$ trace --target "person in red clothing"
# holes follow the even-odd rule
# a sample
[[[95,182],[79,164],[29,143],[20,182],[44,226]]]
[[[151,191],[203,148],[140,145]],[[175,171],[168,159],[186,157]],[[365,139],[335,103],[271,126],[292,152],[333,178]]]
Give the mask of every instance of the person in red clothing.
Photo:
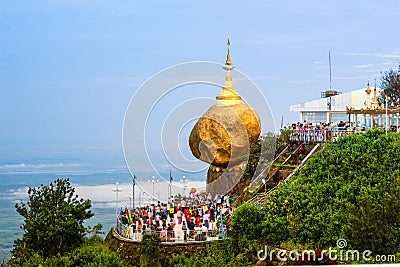
[[[183,211],[186,218],[189,213],[189,211],[186,207],[186,209],[183,210],[185,211]]]
[[[142,223],[147,224],[148,214],[148,212],[146,208],[144,209],[143,209],[142,213],[143,217],[142,215],[143,221],[144,222]]]
[[[201,225],[201,220],[199,215],[197,215],[195,219],[195,223],[197,226]]]
[[[189,212],[186,216],[186,221],[189,222],[190,222],[192,217],[190,213]]]

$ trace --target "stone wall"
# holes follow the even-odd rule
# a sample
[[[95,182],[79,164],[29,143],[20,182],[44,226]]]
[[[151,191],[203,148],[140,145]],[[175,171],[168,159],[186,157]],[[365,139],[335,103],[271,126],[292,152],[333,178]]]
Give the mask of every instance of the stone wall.
[[[112,228],[106,237],[105,241],[113,251],[115,251],[127,262],[133,266],[139,265],[141,255],[142,243],[140,242],[127,239],[120,236]],[[221,240],[216,241],[196,242],[191,241],[187,243],[160,243],[158,247],[162,256],[162,266],[169,266],[169,261],[173,256],[178,255],[184,255],[189,258],[195,254],[200,257],[202,256],[206,256],[207,251],[206,248],[206,244],[210,242],[224,242]]]

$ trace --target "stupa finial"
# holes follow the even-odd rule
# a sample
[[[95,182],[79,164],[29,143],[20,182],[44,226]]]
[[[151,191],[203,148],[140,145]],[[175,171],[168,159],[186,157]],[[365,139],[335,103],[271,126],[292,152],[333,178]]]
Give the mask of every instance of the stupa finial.
[[[371,90],[369,81],[368,80],[367,86],[368,86],[365,92],[367,93],[367,100],[366,102],[367,108],[370,108],[371,104],[371,97],[370,99]]]
[[[217,105],[226,105],[224,106],[234,105],[242,103],[242,98],[237,94],[232,80],[231,71],[234,68],[230,66],[232,64],[231,60],[229,46],[230,48],[230,40],[228,37],[227,44],[228,48],[228,52],[226,60],[224,69],[226,70],[226,76],[224,84],[220,93],[216,98],[217,102]]]
[[[230,40],[228,37],[227,44],[228,50],[227,57],[225,65],[229,67],[231,66],[231,60],[229,46],[230,48]]]
[[[379,108],[379,105],[377,95],[376,78],[375,81],[374,93],[373,98],[373,106],[375,109]]]
[[[368,95],[372,92],[371,91],[370,84],[368,80],[366,92]]]

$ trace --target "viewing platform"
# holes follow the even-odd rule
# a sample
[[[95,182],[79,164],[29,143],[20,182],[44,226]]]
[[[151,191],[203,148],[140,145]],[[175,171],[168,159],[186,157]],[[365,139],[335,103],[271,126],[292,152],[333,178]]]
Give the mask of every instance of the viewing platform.
[[[365,130],[342,129],[336,128],[331,129],[333,130],[312,129],[306,130],[290,130],[292,131],[290,135],[290,141],[294,142],[315,143],[323,143],[329,141],[335,141],[339,138],[345,136],[352,135],[350,134],[364,133]]]
[[[217,216],[218,220],[209,222],[209,226],[205,228],[204,224],[196,225],[193,230],[188,229],[188,224],[185,219],[179,221],[176,212],[172,217],[168,216],[164,222],[168,225],[173,225],[174,228],[170,227],[163,229],[156,228],[154,224],[152,225],[141,224],[137,221],[129,224],[124,222],[122,215],[118,215],[117,222],[118,227],[113,228],[114,235],[116,235],[120,238],[126,241],[141,242],[144,235],[156,233],[159,237],[160,243],[185,243],[200,242],[222,240],[227,238],[229,232],[225,224],[221,226],[220,215]],[[221,208],[222,214],[224,214],[229,210],[226,208]]]
[[[338,127],[334,127],[331,129],[313,129],[301,130],[297,129],[291,130],[290,137],[290,141],[294,142],[313,143],[322,143],[330,141],[337,141],[341,137],[350,135],[355,134],[362,134],[366,132],[366,128],[352,128],[346,129]],[[398,132],[397,126],[393,126],[388,130],[391,132]]]
[[[174,229],[173,231],[165,230],[153,230],[149,229],[143,230],[133,230],[133,228],[129,226],[122,226],[122,232],[120,233],[114,227],[115,234],[119,235],[123,239],[137,242],[141,242],[143,235],[148,234],[156,233],[160,238],[160,242],[165,243],[184,243],[199,242],[221,240],[227,238],[227,231],[225,227],[223,234],[221,229],[211,230],[204,230],[200,229],[190,230],[185,231],[181,229]],[[224,236],[224,238],[221,237]]]

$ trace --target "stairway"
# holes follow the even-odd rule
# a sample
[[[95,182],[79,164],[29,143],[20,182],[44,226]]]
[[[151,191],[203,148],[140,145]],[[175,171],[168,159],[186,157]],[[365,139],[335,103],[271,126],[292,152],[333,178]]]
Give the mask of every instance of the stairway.
[[[310,144],[303,143],[296,146],[287,147],[275,158],[264,184],[259,184],[257,188],[252,192],[244,191],[231,206],[238,207],[242,202],[253,203],[257,205],[264,205],[267,199],[268,194],[287,181],[302,167],[303,167],[310,157],[321,147],[320,143],[312,145],[312,149],[308,149]],[[257,177],[256,179],[262,179],[262,177]]]

